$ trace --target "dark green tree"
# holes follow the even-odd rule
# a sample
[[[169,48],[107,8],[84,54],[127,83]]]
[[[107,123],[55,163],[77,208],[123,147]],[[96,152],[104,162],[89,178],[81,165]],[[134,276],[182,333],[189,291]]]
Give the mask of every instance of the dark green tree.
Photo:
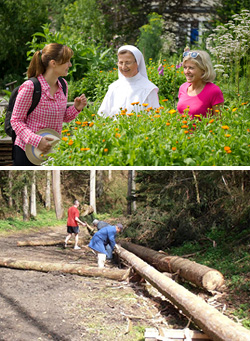
[[[41,25],[48,21],[48,0],[22,0],[18,1],[12,0],[0,0],[0,74],[0,78],[5,82],[14,80],[17,77],[22,77],[27,68],[26,55],[28,48],[27,41],[31,40],[32,34],[38,31],[41,31]]]

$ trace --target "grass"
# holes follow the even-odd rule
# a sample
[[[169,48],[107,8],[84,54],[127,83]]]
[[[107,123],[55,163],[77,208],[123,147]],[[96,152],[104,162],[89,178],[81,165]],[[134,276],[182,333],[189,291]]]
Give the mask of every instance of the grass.
[[[63,224],[66,224],[66,219],[58,220],[57,219],[54,211],[47,211],[43,209],[43,210],[39,211],[36,218],[34,218],[28,221],[23,221],[23,220],[22,216],[18,216],[14,218],[10,217],[5,219],[6,220],[0,220],[0,232],[18,231],[31,229],[39,229],[44,227],[53,226],[59,226]]]

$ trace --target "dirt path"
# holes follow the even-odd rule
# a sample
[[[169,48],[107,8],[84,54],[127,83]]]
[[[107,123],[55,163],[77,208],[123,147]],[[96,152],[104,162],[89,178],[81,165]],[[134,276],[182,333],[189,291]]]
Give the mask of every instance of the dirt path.
[[[72,341],[87,340],[104,341],[143,340],[144,328],[164,326],[179,328],[184,328],[188,320],[180,317],[179,313],[159,294],[144,284],[120,282],[104,279],[57,273],[47,273],[0,268],[0,341],[29,341],[38,340],[45,341],[49,340]],[[32,260],[81,263],[96,266],[95,256],[83,244],[81,250],[77,251],[70,247],[66,249],[59,246],[41,247],[17,247],[17,241],[43,237],[56,239],[65,237],[65,227],[60,227],[38,232],[20,233],[0,235],[0,256]],[[110,268],[116,264],[109,264]],[[87,246],[88,239],[86,234],[86,241]]]

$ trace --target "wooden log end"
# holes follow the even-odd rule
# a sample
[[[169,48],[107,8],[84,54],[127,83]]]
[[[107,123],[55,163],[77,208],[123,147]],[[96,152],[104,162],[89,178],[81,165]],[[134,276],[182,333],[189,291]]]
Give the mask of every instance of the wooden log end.
[[[203,287],[209,291],[215,290],[220,288],[223,284],[224,282],[224,278],[222,274],[219,271],[213,270],[209,271],[202,277],[202,283]]]

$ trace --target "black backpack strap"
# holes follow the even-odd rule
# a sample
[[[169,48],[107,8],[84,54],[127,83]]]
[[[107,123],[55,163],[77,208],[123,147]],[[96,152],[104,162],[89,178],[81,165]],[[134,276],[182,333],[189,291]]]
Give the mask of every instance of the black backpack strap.
[[[31,80],[33,82],[34,86],[34,90],[32,100],[32,104],[30,108],[27,113],[28,116],[34,109],[35,109],[39,102],[41,97],[41,85],[39,81],[36,77],[33,77],[28,80]]]
[[[67,88],[66,90],[66,84],[63,78],[61,77],[62,76],[58,77],[58,79],[60,82],[62,86],[64,94],[66,97],[66,92]]]

